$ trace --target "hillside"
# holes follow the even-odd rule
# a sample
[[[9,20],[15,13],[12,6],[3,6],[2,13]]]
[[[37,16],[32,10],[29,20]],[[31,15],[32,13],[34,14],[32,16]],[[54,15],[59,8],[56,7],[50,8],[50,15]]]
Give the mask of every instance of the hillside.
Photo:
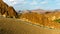
[[[60,19],[60,12],[56,11],[58,12],[53,12],[46,14],[44,14],[44,18],[45,16],[44,21],[44,25],[49,27],[56,28],[60,28],[60,24],[59,26],[60,23],[55,21],[55,20]]]
[[[42,14],[39,14],[35,12],[30,12],[32,13],[25,13],[20,16],[20,20],[21,19],[28,22],[36,24],[39,24],[41,26],[45,26],[49,28],[56,28],[60,29],[60,23],[58,22],[56,22],[53,20],[60,19],[60,14],[59,16],[60,12],[53,12],[45,14],[46,13]]]
[[[39,24],[43,24],[42,21],[42,15],[35,12],[31,12],[33,13],[25,13],[20,16],[20,19],[30,22],[38,24],[39,22]]]

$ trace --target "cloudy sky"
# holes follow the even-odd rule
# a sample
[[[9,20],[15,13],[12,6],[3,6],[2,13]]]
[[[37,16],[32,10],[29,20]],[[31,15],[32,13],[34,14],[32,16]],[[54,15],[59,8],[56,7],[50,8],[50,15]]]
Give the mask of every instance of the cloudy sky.
[[[40,9],[49,10],[60,9],[60,0],[2,0],[5,2],[9,5],[12,6],[17,10],[29,10]]]

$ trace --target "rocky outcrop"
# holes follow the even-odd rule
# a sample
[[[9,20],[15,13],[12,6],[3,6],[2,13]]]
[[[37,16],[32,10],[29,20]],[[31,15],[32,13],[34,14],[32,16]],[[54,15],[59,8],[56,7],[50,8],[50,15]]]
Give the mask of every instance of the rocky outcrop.
[[[7,10],[8,6],[8,5],[1,0],[0,1],[0,12],[2,16]]]
[[[6,11],[7,15],[7,16],[12,17],[10,18],[16,17],[17,19],[18,15],[17,13],[12,6],[9,6],[7,9],[7,13]]]
[[[7,16],[14,18],[12,17],[17,17],[17,13],[14,9],[14,8],[8,5],[1,0],[0,1],[0,15],[3,15],[5,17],[9,17]]]

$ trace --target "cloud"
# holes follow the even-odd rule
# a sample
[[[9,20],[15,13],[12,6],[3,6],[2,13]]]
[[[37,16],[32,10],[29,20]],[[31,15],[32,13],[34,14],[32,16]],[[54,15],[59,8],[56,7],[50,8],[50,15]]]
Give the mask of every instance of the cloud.
[[[24,2],[26,0],[10,0],[10,2],[15,2],[19,3],[20,2]]]
[[[43,0],[45,1],[41,1],[40,4],[48,4],[48,0]]]
[[[36,6],[35,9],[40,9],[41,7],[40,6]]]
[[[18,3],[22,4],[20,3],[25,3],[25,0],[8,0],[13,4],[20,4]]]
[[[31,5],[36,5],[37,3],[38,2],[34,1],[29,4]]]
[[[47,4],[49,2],[44,1],[39,4]]]
[[[13,5],[17,4],[17,2],[14,2]]]
[[[9,5],[13,6],[13,7],[18,7],[20,9],[22,8],[23,9],[27,8],[27,9],[39,9],[39,8],[43,8],[43,9],[49,9],[49,8],[51,9],[51,8],[55,8],[55,6],[60,6],[60,0],[5,0],[6,3]],[[48,8],[47,6],[49,6]],[[50,8],[50,7],[52,7]],[[24,8],[25,7],[25,8]],[[15,8],[16,9],[16,8]]]
[[[9,1],[13,1],[15,0],[11,0]]]

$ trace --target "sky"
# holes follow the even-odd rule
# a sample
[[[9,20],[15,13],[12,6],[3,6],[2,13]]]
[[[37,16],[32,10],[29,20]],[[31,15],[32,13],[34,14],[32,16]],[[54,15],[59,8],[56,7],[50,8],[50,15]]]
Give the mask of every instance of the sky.
[[[51,10],[60,9],[60,0],[2,0],[10,6],[12,6],[17,10],[31,10],[40,9],[47,10]]]

